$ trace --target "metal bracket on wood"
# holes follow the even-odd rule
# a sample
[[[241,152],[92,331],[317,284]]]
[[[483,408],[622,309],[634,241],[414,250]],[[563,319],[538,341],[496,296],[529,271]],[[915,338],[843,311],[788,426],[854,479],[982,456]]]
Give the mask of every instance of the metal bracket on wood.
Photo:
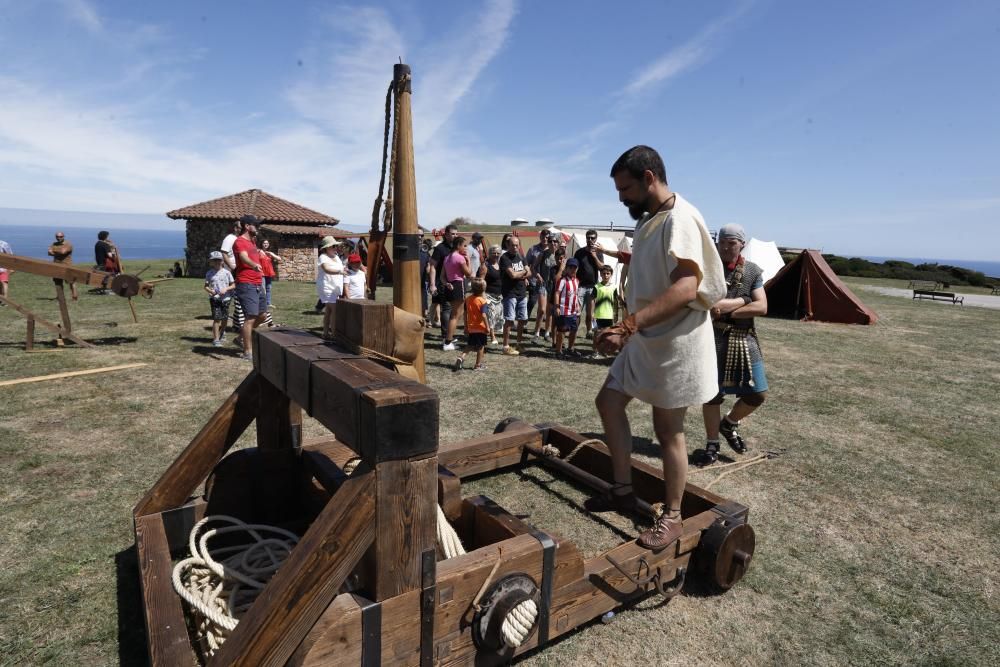
[[[677,595],[683,587],[686,577],[686,567],[677,568],[674,579],[670,581],[664,581],[662,568],[659,566],[653,571],[644,557],[640,557],[635,576],[627,571],[622,564],[617,561],[610,555],[606,553],[605,558],[636,587],[636,592],[644,592],[651,583],[656,591],[668,600]]]
[[[362,667],[378,667],[381,663],[381,646],[382,622],[381,603],[368,600],[359,596],[354,596],[361,606],[362,642]]]
[[[420,662],[421,667],[429,667],[433,664],[434,652],[434,628],[436,585],[436,549],[428,549],[421,554],[422,575]]]
[[[549,621],[552,597],[553,575],[555,556],[555,543],[551,536],[539,530],[535,530],[531,534],[543,546],[543,556],[539,611],[538,620],[538,647],[542,647],[549,641]]]

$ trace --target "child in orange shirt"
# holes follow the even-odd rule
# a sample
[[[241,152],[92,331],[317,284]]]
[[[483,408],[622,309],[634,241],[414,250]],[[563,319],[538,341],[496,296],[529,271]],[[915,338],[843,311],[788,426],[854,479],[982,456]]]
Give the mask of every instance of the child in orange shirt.
[[[484,279],[476,278],[471,281],[471,295],[465,299],[466,335],[466,345],[453,366],[455,372],[462,370],[465,357],[472,350],[476,350],[476,362],[473,370],[485,370],[485,365],[483,364],[484,350],[488,340],[488,329],[486,312],[489,306],[484,294],[486,285]]]

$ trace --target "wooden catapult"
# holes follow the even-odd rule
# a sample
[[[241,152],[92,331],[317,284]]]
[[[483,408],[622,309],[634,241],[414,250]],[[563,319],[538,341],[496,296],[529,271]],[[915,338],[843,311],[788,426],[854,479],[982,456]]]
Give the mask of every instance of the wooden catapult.
[[[339,302],[335,326],[342,337],[333,343],[294,328],[253,332],[254,367],[134,509],[135,536],[150,661],[155,667],[198,663],[182,601],[172,586],[173,559],[182,555],[194,526],[207,516],[227,515],[248,523],[276,525],[302,536],[207,663],[211,665],[484,665],[505,662],[654,591],[668,598],[680,593],[690,571],[723,591],[743,578],[756,544],[746,507],[688,483],[682,500],[683,536],[661,551],[647,550],[631,539],[594,558],[585,558],[574,543],[524,521],[485,496],[462,498],[462,479],[538,464],[600,493],[610,490],[610,455],[606,447],[560,425],[504,420],[492,435],[440,445],[438,393],[423,383],[423,356],[416,355],[410,379],[360,352],[390,353],[393,306],[367,301]],[[409,67],[394,67],[398,131],[393,134],[395,180],[394,305],[420,315],[419,247],[409,114]],[[632,462],[633,483],[641,512],[650,516],[664,489],[662,471],[652,465]],[[535,610],[517,641],[509,642],[505,629],[511,616],[527,605]],[[454,529],[467,552],[451,556],[439,552],[437,532]],[[302,443],[302,415],[307,414],[331,431],[333,436]],[[256,446],[228,452],[253,421],[256,425]]]
[[[163,280],[142,281],[136,276],[123,273],[113,274],[99,270],[12,255],[0,254],[0,266],[15,271],[53,278],[61,319],[60,324],[50,322],[33,311],[9,298],[0,297],[0,301],[11,307],[27,319],[25,351],[33,350],[36,323],[56,334],[56,345],[62,348],[67,339],[83,347],[94,348],[94,345],[73,333],[64,286],[64,282],[100,289],[106,289],[117,295],[128,299],[133,318],[137,322],[137,315],[131,298],[135,296],[152,297],[155,283]]]
[[[744,575],[754,551],[754,535],[746,507],[688,483],[682,502],[683,537],[662,551],[647,550],[631,540],[586,560],[575,544],[525,522],[485,496],[462,498],[462,479],[536,464],[600,492],[609,490],[611,465],[608,449],[563,426],[505,420],[492,435],[438,446],[438,396],[432,389],[305,331],[277,329],[254,333],[254,368],[134,509],[135,530],[150,657],[153,665],[191,664],[196,660],[180,599],[171,587],[172,559],[184,549],[191,528],[207,514],[228,514],[249,523],[272,523],[303,536],[208,665],[346,664],[490,664],[509,660],[653,591],[670,598],[680,591],[691,571],[716,588],[728,589]],[[527,597],[536,601],[538,612],[525,642],[516,647],[505,644],[498,628],[508,611]],[[651,515],[650,503],[663,494],[662,471],[635,461],[631,469],[641,511]],[[442,560],[436,548],[437,504],[468,549],[466,554]],[[301,443],[302,413],[310,415],[334,433],[334,437]],[[258,446],[225,454],[255,418]],[[362,461],[350,475],[344,465],[355,456]]]

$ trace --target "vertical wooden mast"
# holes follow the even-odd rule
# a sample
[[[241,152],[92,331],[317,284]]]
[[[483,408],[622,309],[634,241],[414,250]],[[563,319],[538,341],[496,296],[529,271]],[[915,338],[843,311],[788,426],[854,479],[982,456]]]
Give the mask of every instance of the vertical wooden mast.
[[[413,146],[410,66],[398,63],[394,68],[394,84],[397,103],[395,120],[396,126],[395,161],[393,203],[393,302],[395,306],[412,313],[423,316],[419,254],[419,229],[418,225]],[[423,349],[421,346],[414,364],[421,382],[426,382]]]

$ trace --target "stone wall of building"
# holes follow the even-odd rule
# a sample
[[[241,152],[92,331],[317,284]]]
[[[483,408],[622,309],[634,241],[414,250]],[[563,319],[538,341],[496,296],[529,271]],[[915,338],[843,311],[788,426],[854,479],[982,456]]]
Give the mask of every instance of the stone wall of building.
[[[219,250],[223,239],[230,233],[232,226],[232,221],[192,220],[187,220],[186,225],[186,245],[185,254],[187,266],[187,276],[203,277],[209,268],[208,254],[215,250]]]
[[[319,237],[315,236],[285,234],[281,235],[264,232],[263,237],[270,241],[271,246],[270,250],[282,258],[281,263],[275,263],[276,274],[280,280],[314,281],[316,276],[316,268],[318,253],[317,249]]]
[[[319,236],[305,235],[279,234],[262,232],[262,237],[270,241],[271,251],[282,257],[282,262],[274,264],[278,279],[283,280],[315,281]],[[186,245],[185,254],[187,265],[187,275],[199,277],[204,276],[209,267],[208,254],[220,248],[222,241],[231,229],[231,222],[208,220],[189,220],[186,224]]]

